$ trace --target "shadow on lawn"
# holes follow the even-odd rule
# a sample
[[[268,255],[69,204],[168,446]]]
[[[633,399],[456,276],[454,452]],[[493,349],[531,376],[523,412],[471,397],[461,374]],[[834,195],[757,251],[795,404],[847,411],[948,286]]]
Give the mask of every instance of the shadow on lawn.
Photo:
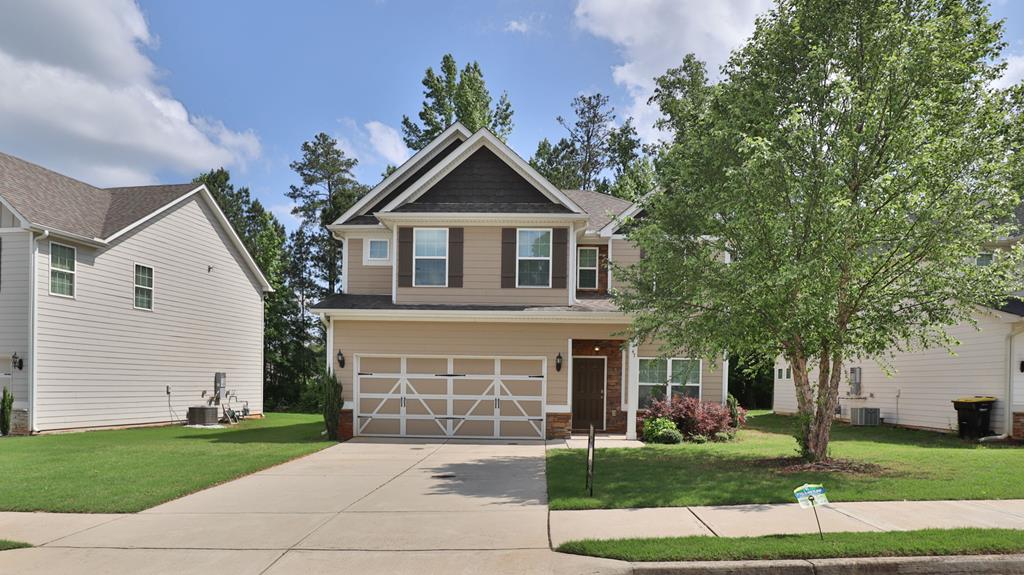
[[[915,430],[883,425],[876,427],[855,427],[843,422],[835,422],[832,427],[831,438],[832,442],[862,442],[881,443],[923,448],[962,449],[976,449],[980,447],[979,443],[963,440],[953,434],[922,430]],[[793,436],[796,429],[797,417],[771,414],[748,417],[746,429],[766,433]],[[986,444],[985,447],[1000,448],[1014,446],[1009,444]]]
[[[275,426],[229,427],[214,429],[181,428],[180,433],[173,439],[181,439],[201,441],[212,443],[258,444],[277,444],[288,443],[297,444],[319,442],[326,442],[326,437],[320,434],[324,428],[322,421]]]

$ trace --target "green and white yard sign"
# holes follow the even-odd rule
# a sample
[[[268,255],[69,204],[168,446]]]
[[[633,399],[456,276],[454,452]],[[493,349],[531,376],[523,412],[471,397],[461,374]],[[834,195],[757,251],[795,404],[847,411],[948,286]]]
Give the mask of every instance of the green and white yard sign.
[[[816,521],[819,532],[819,536],[823,541],[823,535],[817,511],[817,506],[829,504],[826,494],[826,490],[822,484],[805,484],[793,490],[794,495],[802,508],[812,508]]]

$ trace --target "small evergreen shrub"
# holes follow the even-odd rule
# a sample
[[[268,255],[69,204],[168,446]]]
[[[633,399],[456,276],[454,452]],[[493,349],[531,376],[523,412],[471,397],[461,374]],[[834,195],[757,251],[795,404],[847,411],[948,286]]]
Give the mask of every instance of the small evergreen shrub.
[[[0,397],[0,435],[9,435],[12,422],[12,408],[14,399],[14,395],[7,388],[3,388],[2,397]]]
[[[652,438],[650,442],[652,443],[665,444],[678,444],[683,442],[683,435],[674,427],[670,429],[663,429],[657,432]]]
[[[655,438],[659,436],[662,432],[669,431],[674,431],[678,433],[676,425],[671,419],[663,417],[645,419],[643,423],[642,435],[645,441],[652,442],[657,442]]]
[[[340,414],[342,407],[342,387],[330,370],[325,368],[319,375],[320,405],[324,419],[327,437],[332,441],[337,441],[339,436]]]
[[[730,441],[735,438],[734,432],[718,432],[713,435],[711,439],[716,442],[726,442]]]
[[[689,436],[688,441],[698,444],[703,444],[708,442],[708,437],[702,434],[696,434]]]

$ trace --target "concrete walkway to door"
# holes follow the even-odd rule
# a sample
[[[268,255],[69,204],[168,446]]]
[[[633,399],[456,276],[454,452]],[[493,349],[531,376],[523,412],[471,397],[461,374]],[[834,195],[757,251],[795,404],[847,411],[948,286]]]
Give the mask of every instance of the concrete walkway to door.
[[[19,540],[18,524],[34,524],[31,542],[42,546],[0,553],[0,573],[210,573],[227,574],[410,573],[629,573],[628,564],[559,554],[549,550],[543,442],[473,442],[453,440],[356,440],[343,443],[303,458],[135,514],[103,517],[94,522],[74,517],[82,526],[47,535],[37,522],[12,520],[8,516],[38,514],[0,514],[0,538]]]

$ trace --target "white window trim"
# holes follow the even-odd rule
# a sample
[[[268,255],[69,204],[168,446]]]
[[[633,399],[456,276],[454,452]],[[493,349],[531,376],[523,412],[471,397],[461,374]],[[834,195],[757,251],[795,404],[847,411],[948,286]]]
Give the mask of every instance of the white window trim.
[[[600,266],[599,256],[600,252],[599,248],[595,246],[580,246],[577,250],[577,289],[584,291],[595,291],[599,290],[600,282],[599,270]],[[580,277],[580,271],[594,270],[595,285],[592,287],[584,287],[581,282]],[[585,267],[580,263],[582,260],[578,254],[585,250],[595,252],[595,265],[591,267],[589,266]]]
[[[413,244],[412,249],[413,287],[442,288],[446,288],[448,284],[448,273],[449,263],[448,259],[449,253],[449,232],[448,228],[413,228]],[[419,285],[417,281],[416,272],[416,259],[426,259],[439,260],[443,259],[445,263],[444,283],[439,285]],[[417,237],[420,231],[443,231],[445,238],[445,254],[443,257],[439,256],[417,256],[416,251]]]
[[[516,260],[515,281],[516,288],[535,289],[550,289],[552,285],[553,261],[553,253],[554,249],[553,240],[553,228],[516,228]],[[527,256],[520,256],[520,232],[529,231],[548,232],[550,240],[549,249],[549,254],[547,257]],[[530,286],[520,285],[519,272],[519,263],[521,260],[532,261],[549,261],[548,271],[549,269],[547,285],[537,286]]]
[[[48,255],[48,285],[49,295],[73,300],[77,299],[78,290],[77,287],[77,248],[69,245],[53,241],[50,241]],[[59,270],[55,270],[65,273],[71,274],[72,278],[72,295],[56,293],[52,290],[53,280],[52,282],[54,268],[53,267],[53,246],[55,245],[73,250],[73,256],[75,264],[75,271]]]
[[[373,266],[383,266],[391,264],[391,256],[392,252],[391,247],[391,242],[389,238],[368,237],[363,239],[363,261],[364,265]],[[384,258],[375,258],[371,257],[371,253],[370,246],[371,242],[384,242],[387,247],[387,256]]]
[[[132,282],[133,286],[132,293],[133,308],[137,310],[150,312],[154,311],[155,305],[155,287],[156,283],[155,278],[155,268],[149,264],[138,262],[133,262],[132,271]],[[151,293],[151,307],[149,308],[138,307],[136,304],[135,291],[138,288],[149,289]],[[151,270],[152,282],[153,285],[149,287],[140,285],[136,283],[136,267],[143,267]]]
[[[676,357],[666,358],[645,356],[647,357],[638,357],[637,369],[638,377],[640,372],[639,367],[639,361],[648,360],[666,360],[665,384],[665,398],[671,398],[671,389],[673,386],[682,387],[698,387],[698,401],[703,401],[703,360],[699,359],[683,357]],[[672,361],[698,361],[698,380],[697,384],[675,384],[671,382],[672,366]],[[657,384],[647,383],[638,380],[638,397],[639,395],[639,388],[645,386],[653,386]]]

